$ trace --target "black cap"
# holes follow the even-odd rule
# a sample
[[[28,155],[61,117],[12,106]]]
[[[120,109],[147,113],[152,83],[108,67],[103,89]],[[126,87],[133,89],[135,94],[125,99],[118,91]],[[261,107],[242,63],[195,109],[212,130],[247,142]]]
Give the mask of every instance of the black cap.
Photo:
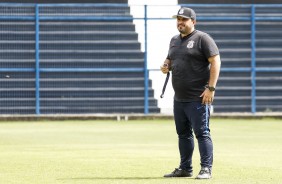
[[[177,18],[178,16],[186,18],[190,18],[194,20],[196,20],[196,14],[194,10],[190,8],[183,7],[181,8],[180,8],[177,14],[178,15],[174,15],[173,18]]]

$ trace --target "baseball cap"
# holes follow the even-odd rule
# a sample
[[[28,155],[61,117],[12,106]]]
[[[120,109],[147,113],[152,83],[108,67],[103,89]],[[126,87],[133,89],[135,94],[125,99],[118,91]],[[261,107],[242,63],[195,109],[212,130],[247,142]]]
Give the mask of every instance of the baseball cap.
[[[184,7],[180,8],[176,16],[175,14],[172,18],[177,18],[178,16],[186,18],[190,18],[194,20],[196,20],[196,14],[194,10],[190,8],[189,8]]]

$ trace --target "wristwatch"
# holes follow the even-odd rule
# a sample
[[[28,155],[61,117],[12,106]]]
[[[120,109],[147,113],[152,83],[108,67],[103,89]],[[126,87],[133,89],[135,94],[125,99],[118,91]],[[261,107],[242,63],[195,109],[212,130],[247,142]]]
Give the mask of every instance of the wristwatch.
[[[208,86],[207,84],[206,88],[210,89],[208,90],[212,92],[215,91],[215,87],[212,86]]]

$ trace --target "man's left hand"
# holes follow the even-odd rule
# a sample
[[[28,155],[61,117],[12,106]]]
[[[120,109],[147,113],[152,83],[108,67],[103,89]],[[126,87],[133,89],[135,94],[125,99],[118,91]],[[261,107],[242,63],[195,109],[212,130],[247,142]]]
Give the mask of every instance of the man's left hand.
[[[214,96],[215,92],[214,91],[210,91],[207,87],[204,92],[199,96],[202,97],[202,104],[208,104],[208,105],[212,104],[213,100],[214,100]]]

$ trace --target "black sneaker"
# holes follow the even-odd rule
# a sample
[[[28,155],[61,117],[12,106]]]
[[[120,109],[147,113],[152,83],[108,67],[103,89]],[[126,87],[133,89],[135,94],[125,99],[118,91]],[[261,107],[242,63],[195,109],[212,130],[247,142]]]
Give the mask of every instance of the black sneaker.
[[[197,177],[195,178],[198,179],[208,179],[212,178],[211,171],[208,167],[202,167]]]
[[[172,173],[164,175],[164,177],[192,177],[193,173],[191,172],[186,171],[178,168],[175,168],[175,169]]]

